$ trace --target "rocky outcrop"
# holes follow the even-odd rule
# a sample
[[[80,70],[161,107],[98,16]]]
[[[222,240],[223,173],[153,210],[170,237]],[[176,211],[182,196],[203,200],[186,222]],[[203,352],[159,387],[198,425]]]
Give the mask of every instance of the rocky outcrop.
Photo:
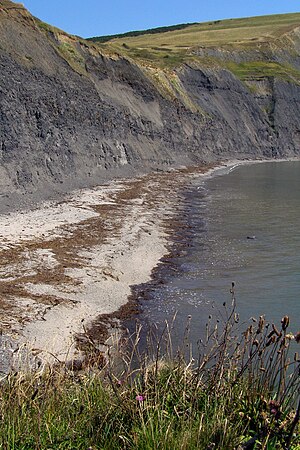
[[[19,5],[12,8],[10,1],[0,2],[0,208],[10,208],[12,204],[23,205],[30,200],[43,199],[75,188],[97,184],[108,178],[185,165],[230,158],[248,158],[298,155],[300,139],[300,116],[299,112],[300,86],[274,79],[254,80],[252,90],[227,70],[202,68],[186,64],[174,72],[186,96],[194,107],[190,109],[179,94],[176,98],[165,95],[143,67],[120,57],[104,55],[93,45],[44,27]]]

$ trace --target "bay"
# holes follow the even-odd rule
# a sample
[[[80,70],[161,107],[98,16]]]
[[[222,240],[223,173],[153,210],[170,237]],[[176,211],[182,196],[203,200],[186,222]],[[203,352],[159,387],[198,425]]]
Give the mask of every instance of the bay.
[[[239,165],[230,169],[228,174],[224,169],[217,171],[213,177],[204,180],[199,178],[184,192],[184,206],[183,215],[187,231],[175,239],[173,255],[166,264],[162,264],[157,274],[158,282],[148,285],[147,299],[139,298],[142,308],[140,321],[148,326],[154,323],[158,330],[162,330],[166,322],[171,323],[176,314],[172,333],[175,345],[182,341],[189,321],[189,339],[195,343],[204,336],[206,325],[211,317],[217,319],[225,317],[224,303],[230,309],[231,298],[230,289],[234,281],[237,309],[241,323],[248,323],[250,318],[264,315],[268,321],[280,324],[281,317],[287,315],[291,318],[291,331],[297,332],[300,324],[300,161],[284,161]],[[185,239],[185,245],[176,246]]]

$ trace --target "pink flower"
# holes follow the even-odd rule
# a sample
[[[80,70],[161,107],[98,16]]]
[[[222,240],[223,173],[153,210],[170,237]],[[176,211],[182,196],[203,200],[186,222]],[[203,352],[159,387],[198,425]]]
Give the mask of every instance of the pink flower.
[[[280,404],[276,401],[272,400],[269,402],[270,412],[271,414],[275,416],[275,417],[277,420],[280,416]]]
[[[137,394],[136,399],[138,402],[143,402],[145,398],[144,397],[143,395],[138,395]]]

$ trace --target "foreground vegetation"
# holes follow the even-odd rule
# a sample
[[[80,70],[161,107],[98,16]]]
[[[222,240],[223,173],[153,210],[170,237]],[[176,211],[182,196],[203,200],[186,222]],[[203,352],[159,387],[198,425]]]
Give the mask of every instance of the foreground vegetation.
[[[225,314],[222,332],[208,320],[205,339],[199,343],[199,359],[193,360],[189,355],[189,347],[185,342],[179,351],[172,355],[170,334],[168,325],[162,335],[149,339],[147,355],[141,356],[138,350],[141,329],[126,343],[127,352],[119,351],[117,359],[119,368],[112,369],[110,357],[104,365],[102,356],[95,359],[96,344],[90,341],[94,365],[81,372],[70,371],[61,366],[40,372],[25,374],[16,373],[3,378],[1,386],[0,410],[1,414],[0,448],[7,449],[225,449],[299,449],[299,358],[291,349],[300,342],[300,334],[288,333],[289,317],[283,317],[280,327],[266,323],[263,317],[249,326],[243,334],[238,331],[238,318],[233,308],[229,313],[225,307]]]

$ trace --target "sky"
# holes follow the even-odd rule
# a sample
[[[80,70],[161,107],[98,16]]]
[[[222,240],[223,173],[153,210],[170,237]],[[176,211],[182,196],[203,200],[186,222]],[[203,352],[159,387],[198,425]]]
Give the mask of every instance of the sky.
[[[199,22],[222,19],[294,12],[300,12],[300,0],[253,0],[249,1],[239,0],[105,0],[19,0],[34,16],[71,34],[87,37],[121,33],[134,30],[139,30],[182,23]]]

